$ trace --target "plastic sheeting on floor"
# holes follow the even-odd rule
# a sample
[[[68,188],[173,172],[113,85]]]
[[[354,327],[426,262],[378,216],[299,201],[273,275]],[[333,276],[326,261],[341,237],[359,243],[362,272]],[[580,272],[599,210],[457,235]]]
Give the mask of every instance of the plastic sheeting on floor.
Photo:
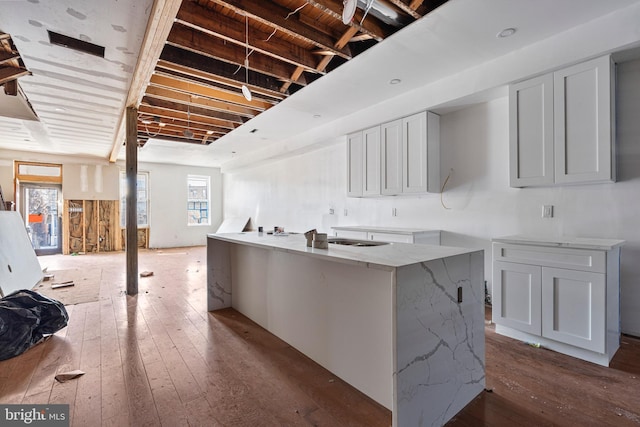
[[[27,289],[17,291],[0,299],[0,360],[8,359],[21,354],[42,340],[45,336],[53,334],[66,326],[69,318],[63,303]]]

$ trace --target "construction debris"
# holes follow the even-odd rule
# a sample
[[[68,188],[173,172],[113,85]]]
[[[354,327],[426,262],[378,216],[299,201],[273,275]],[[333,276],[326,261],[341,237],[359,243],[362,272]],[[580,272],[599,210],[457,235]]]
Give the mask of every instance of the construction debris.
[[[65,382],[69,380],[74,379],[85,374],[86,373],[80,370],[75,370],[69,372],[61,373],[55,376],[55,380],[56,380],[61,383]]]
[[[64,288],[65,287],[75,286],[74,282],[71,280],[69,281],[58,283],[53,283],[51,286],[52,289]]]
[[[153,276],[154,273],[151,271],[144,271],[140,273],[140,277],[148,277]]]

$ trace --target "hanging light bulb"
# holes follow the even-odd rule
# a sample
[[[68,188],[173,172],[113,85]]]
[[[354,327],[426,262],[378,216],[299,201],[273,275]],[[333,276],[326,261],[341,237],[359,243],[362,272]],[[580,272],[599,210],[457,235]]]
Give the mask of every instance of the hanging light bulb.
[[[345,25],[349,25],[353,18],[355,13],[357,4],[357,0],[344,0],[343,3],[343,7],[342,20]]]
[[[245,69],[245,84],[243,84],[241,89],[244,97],[247,101],[252,101],[252,95],[250,90],[248,86],[248,67],[249,63],[248,40],[248,15],[245,15],[246,19],[245,32],[245,59],[244,63]]]

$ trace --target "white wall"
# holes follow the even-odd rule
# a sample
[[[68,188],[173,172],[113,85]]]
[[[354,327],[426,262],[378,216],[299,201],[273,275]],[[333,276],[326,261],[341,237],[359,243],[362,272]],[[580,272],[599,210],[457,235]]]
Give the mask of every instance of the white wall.
[[[149,172],[150,229],[149,246],[153,248],[180,247],[185,246],[206,245],[206,234],[215,232],[221,222],[222,214],[222,181],[219,169],[148,163],[139,163],[138,172]],[[187,176],[191,175],[211,176],[211,204],[210,209],[211,225],[187,226]]]
[[[508,178],[508,98],[502,98],[441,116],[441,166],[443,183],[449,171],[453,171],[442,196],[435,194],[413,197],[395,197],[364,199],[346,198],[346,148],[344,138],[328,141],[326,147],[306,154],[246,170],[224,175],[224,217],[247,215],[252,217],[253,226],[282,226],[291,231],[304,231],[313,228],[329,232],[332,225],[367,225],[405,227],[420,227],[443,230],[442,245],[475,247],[485,249],[485,276],[491,286],[490,238],[515,233],[550,234],[623,239],[627,241],[622,251],[621,272],[621,295],[622,329],[626,333],[640,336],[640,265],[636,262],[640,252],[640,119],[640,60],[618,66],[618,115],[619,183],[519,189],[510,188]],[[541,207],[544,203],[554,205],[554,219],[541,219]],[[397,217],[391,217],[392,208],[397,208]],[[335,215],[329,215],[329,208],[335,209]]]

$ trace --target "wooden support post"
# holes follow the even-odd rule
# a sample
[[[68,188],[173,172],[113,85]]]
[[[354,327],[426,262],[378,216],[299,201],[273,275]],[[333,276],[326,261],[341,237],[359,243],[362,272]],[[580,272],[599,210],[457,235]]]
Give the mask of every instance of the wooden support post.
[[[137,231],[137,109],[133,107],[127,107],[126,112],[126,177],[127,185],[126,208],[126,248],[127,270],[126,274],[127,278],[127,295],[137,295],[138,291],[138,254]]]

